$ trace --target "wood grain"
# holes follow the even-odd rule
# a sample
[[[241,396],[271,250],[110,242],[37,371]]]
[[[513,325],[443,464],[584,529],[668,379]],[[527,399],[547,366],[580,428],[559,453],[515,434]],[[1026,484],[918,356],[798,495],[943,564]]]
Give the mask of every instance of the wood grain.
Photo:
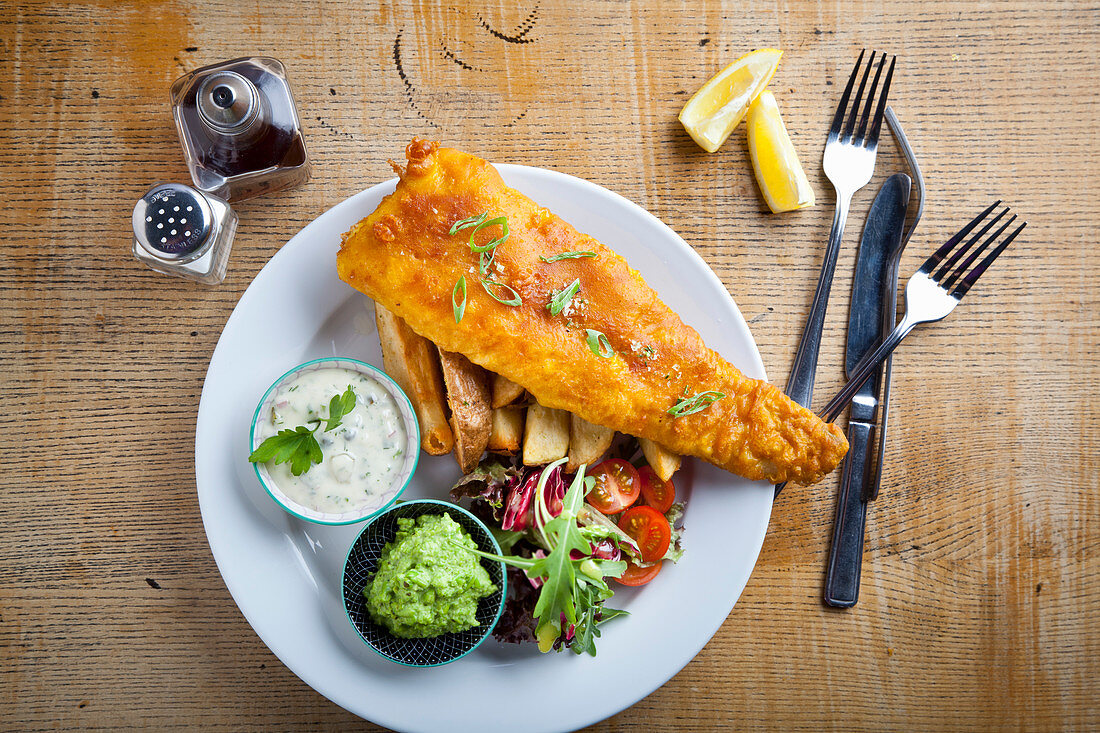
[[[417,132],[496,160],[550,167],[597,182],[643,205],[682,235],[719,274],[749,321],[771,377],[783,384],[809,305],[831,216],[832,193],[819,164],[825,129],[855,55],[866,45],[899,55],[891,96],[929,179],[925,218],[903,261],[904,272],[993,198],[1002,197],[1031,222],[1028,230],[948,320],[911,337],[896,360],[894,418],[882,495],[870,508],[860,604],[849,612],[827,611],[819,602],[838,480],[783,493],[755,573],[729,620],[694,661],[662,689],[594,729],[1085,730],[1100,728],[1100,417],[1097,351],[1100,199],[1095,79],[1100,77],[1100,9],[1086,2],[660,2],[529,0],[518,3],[336,0],[322,4],[100,2],[0,2],[0,381],[4,485],[0,493],[0,728],[15,730],[232,729],[372,729],[314,692],[279,663],[244,622],[220,579],[202,532],[193,476],[194,421],[206,366],[224,321],[250,280],[289,237],[332,204],[391,175],[386,162]],[[288,64],[314,162],[315,179],[299,189],[244,203],[227,282],[209,289],[147,271],[130,256],[128,219],[133,201],[153,181],[188,179],[166,103],[169,83],[188,69],[247,53],[273,54]],[[741,129],[714,156],[697,149],[674,119],[682,103],[711,73],[748,50],[766,45],[787,52],[772,86],[821,204],[812,210],[771,217],[756,191]],[[895,150],[884,145],[874,183],[857,197],[833,292],[817,384],[820,398],[839,386],[854,243],[877,182],[901,167]]]

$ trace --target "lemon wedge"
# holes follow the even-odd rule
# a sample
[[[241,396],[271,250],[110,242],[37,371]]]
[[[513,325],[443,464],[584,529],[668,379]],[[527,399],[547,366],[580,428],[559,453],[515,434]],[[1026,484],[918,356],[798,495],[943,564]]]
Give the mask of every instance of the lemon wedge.
[[[681,111],[678,118],[695,142],[708,152],[715,152],[728,137],[746,113],[751,103],[765,88],[776,71],[782,51],[768,48],[752,51],[724,68],[693,95]]]
[[[768,205],[773,213],[780,213],[814,205],[815,197],[783,122],[774,95],[769,91],[763,91],[749,107],[747,120],[749,149],[757,182]]]

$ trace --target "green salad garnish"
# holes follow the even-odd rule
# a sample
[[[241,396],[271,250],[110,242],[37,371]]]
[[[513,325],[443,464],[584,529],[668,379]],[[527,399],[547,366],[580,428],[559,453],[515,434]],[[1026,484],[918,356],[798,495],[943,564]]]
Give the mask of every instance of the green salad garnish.
[[[583,507],[585,494],[594,487],[595,479],[585,476],[585,466],[581,465],[564,496],[560,513],[554,517],[546,506],[545,487],[549,474],[567,459],[561,459],[548,465],[540,476],[534,499],[535,525],[549,552],[544,558],[529,558],[512,555],[498,556],[467,548],[470,552],[524,570],[528,577],[541,579],[543,583],[533,614],[536,620],[536,635],[542,651],[547,651],[561,634],[563,622],[574,625],[577,634],[572,648],[578,654],[584,652],[595,655],[594,638],[600,635],[596,624],[626,612],[604,607],[601,603],[613,595],[605,579],[610,577],[619,578],[626,569],[627,563],[621,560],[610,560],[591,557],[592,545],[582,532],[576,517]],[[585,557],[577,559],[572,558],[573,550]]]

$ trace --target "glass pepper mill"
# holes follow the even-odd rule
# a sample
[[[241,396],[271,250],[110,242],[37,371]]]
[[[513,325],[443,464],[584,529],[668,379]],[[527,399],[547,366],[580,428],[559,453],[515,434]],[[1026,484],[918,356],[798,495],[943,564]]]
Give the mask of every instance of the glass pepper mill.
[[[175,122],[193,181],[201,191],[234,202],[297,185],[308,180],[310,174],[308,157],[294,100],[287,80],[284,66],[277,59],[265,57],[247,57],[201,68],[175,81],[170,92]]]

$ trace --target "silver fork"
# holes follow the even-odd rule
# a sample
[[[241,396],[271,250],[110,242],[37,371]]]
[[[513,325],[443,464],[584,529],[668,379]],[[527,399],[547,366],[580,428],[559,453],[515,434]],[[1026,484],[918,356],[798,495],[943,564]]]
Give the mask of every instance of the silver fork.
[[[875,351],[862,360],[845,386],[825,407],[820,413],[826,421],[831,422],[838,416],[879,365],[917,325],[941,320],[952,311],[991,264],[1027,225],[1026,220],[1005,237],[1000,237],[1018,217],[1014,214],[990,235],[959,264],[959,260],[1010,211],[1007,206],[987,223],[961,247],[955,248],[1002,202],[998,200],[969,223],[927,259],[921,267],[908,281],[905,292],[906,311],[903,319]],[[999,243],[971,270],[972,265],[983,252],[1000,239]]]
[[[811,407],[814,380],[827,304],[845,225],[853,195],[870,181],[873,174],[880,131],[896,57],[892,57],[873,118],[870,114],[887,56],[882,53],[864,103],[864,94],[871,69],[875,64],[876,51],[872,51],[869,61],[863,72],[854,100],[851,95],[866,52],[865,48],[859,56],[837,108],[824,150],[823,167],[836,192],[836,208],[824,260],[810,311],[787,385],[786,394],[805,407]]]

